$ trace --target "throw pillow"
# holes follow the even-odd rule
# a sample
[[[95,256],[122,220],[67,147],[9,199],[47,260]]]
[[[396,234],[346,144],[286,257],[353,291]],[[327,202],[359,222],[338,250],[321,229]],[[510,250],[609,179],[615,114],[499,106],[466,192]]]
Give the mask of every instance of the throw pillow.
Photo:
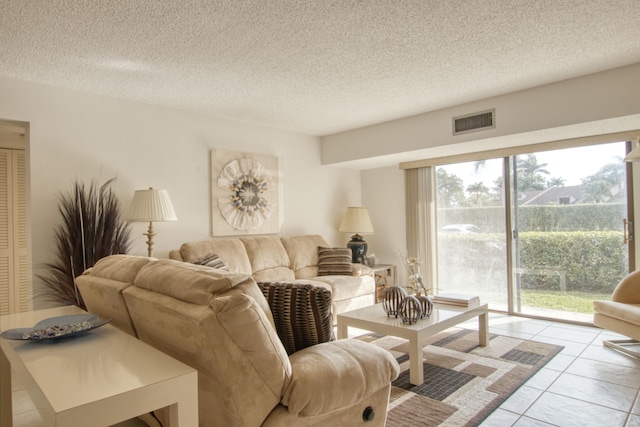
[[[329,275],[345,275],[352,276],[352,251],[348,248],[338,248],[318,247],[318,276]]]
[[[212,253],[208,255],[193,262],[194,264],[203,265],[223,270],[228,270],[227,266],[224,263],[216,253]]]
[[[257,282],[268,302],[274,319],[277,333],[288,354],[290,355],[304,348],[321,343],[335,340],[333,329],[331,308],[332,298],[330,290],[308,284],[273,282]]]

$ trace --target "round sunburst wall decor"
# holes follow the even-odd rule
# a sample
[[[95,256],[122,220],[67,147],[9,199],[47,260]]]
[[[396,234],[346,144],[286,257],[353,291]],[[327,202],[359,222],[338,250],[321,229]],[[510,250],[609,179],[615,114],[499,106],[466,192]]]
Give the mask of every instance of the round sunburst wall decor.
[[[270,174],[264,165],[254,159],[237,159],[226,164],[219,174],[217,182],[219,188],[231,192],[231,196],[218,198],[218,207],[221,214],[227,223],[236,230],[253,230],[259,228],[273,213],[274,203],[265,196],[272,186]]]

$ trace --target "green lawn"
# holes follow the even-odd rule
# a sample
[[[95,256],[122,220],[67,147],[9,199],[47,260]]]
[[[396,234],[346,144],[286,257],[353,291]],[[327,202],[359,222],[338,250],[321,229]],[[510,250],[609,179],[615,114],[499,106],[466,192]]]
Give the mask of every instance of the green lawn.
[[[533,307],[553,309],[579,313],[593,313],[593,301],[601,299],[610,300],[611,294],[598,294],[582,292],[573,292],[569,293],[560,291],[538,290],[521,290],[521,304]]]

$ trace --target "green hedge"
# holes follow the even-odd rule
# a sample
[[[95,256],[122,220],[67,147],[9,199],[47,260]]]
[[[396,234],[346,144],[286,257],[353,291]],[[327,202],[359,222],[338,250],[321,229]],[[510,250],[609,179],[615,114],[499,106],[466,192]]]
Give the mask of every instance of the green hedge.
[[[551,231],[622,230],[622,219],[626,217],[626,205],[621,203],[613,204],[585,204],[563,205],[524,206],[518,208],[518,230],[523,231]],[[439,227],[456,223],[474,224],[485,232],[501,232],[505,222],[504,215],[504,207],[470,207],[438,209]]]
[[[627,274],[627,250],[622,242],[623,236],[622,232],[610,231],[587,231],[585,232],[520,232],[518,241],[519,247],[520,285],[522,289],[536,289],[561,290],[562,284],[568,292],[573,291],[611,293],[620,280]],[[476,271],[486,270],[490,264],[494,268],[506,269],[504,235],[485,233],[473,234],[439,233],[439,256],[455,264],[454,268],[476,269]]]

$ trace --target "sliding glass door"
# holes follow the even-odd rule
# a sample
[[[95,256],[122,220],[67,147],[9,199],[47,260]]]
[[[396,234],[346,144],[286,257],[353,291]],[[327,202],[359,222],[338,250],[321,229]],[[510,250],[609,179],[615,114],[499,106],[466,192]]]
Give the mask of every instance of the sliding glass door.
[[[512,191],[512,222],[514,230],[514,312],[579,321],[591,321],[593,312],[593,300],[598,299],[609,299],[616,284],[628,273],[629,257],[624,238],[623,220],[627,217],[626,165],[622,160],[625,154],[625,143],[613,143],[515,156],[511,161]]]
[[[437,262],[438,292],[476,293],[494,309],[529,315],[585,322],[592,321],[593,300],[609,298],[614,287],[629,270],[629,256],[623,224],[627,216],[626,164],[622,160],[626,151],[626,143],[614,143],[531,153],[508,157],[445,165],[436,167],[437,211]]]

